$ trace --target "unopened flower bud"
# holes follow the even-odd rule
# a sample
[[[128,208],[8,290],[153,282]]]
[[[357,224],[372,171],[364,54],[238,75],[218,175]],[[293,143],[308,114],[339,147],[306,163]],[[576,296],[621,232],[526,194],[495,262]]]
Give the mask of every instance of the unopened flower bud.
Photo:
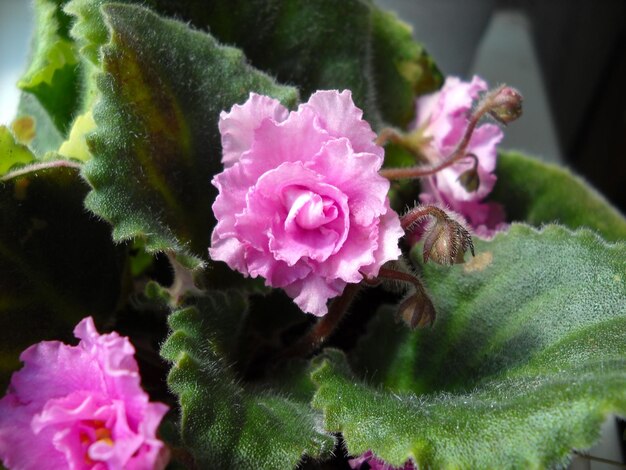
[[[489,113],[497,120],[505,125],[519,118],[522,114],[522,96],[518,91],[511,87],[506,86],[502,86],[496,90],[491,98],[491,102],[492,104],[489,109]]]
[[[414,329],[420,327],[430,326],[434,322],[436,314],[432,302],[425,292],[418,290],[399,304],[398,311],[398,315],[405,323],[409,328]]]
[[[474,248],[471,236],[467,230],[458,222],[449,218],[444,219],[438,219],[427,228],[424,240],[423,255],[424,263],[431,259],[439,264],[446,265],[450,265],[464,262],[464,254],[469,248],[474,256]]]
[[[477,191],[480,184],[480,179],[476,168],[472,168],[467,170],[461,174],[458,178],[459,182],[467,192],[473,192]]]

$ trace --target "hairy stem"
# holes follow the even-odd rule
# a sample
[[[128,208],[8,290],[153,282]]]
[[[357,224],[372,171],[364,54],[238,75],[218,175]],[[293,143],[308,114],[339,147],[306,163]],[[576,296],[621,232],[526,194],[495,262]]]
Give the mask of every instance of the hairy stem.
[[[79,169],[82,167],[82,164],[75,162],[67,160],[52,160],[54,161],[43,162],[30,165],[26,166],[10,172],[1,177],[0,181],[4,182],[13,179],[13,178],[44,169],[59,167],[63,167]]]
[[[433,205],[425,205],[423,206],[418,206],[408,212],[400,218],[402,228],[406,231],[409,231],[413,225],[428,215],[442,221],[450,219],[449,218],[445,211]]]
[[[450,156],[435,165],[425,166],[419,166],[404,168],[389,168],[380,170],[380,174],[387,179],[392,180],[414,178],[420,178],[430,176],[450,166],[467,157],[466,152],[473,133],[481,118],[490,110],[493,105],[493,93],[490,93],[481,101],[476,109],[471,115],[464,133],[461,139]]]
[[[299,356],[304,357],[310,354],[322,345],[335,330],[346,313],[359,290],[359,284],[348,284],[341,296],[335,299],[332,303],[327,314],[319,319],[307,334],[301,338],[281,355],[287,357]]]

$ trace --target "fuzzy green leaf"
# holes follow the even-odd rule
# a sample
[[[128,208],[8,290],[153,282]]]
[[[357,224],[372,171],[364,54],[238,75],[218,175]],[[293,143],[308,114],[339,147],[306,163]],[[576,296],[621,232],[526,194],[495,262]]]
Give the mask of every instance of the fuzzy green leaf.
[[[372,70],[377,98],[377,103],[385,121],[394,125],[404,128],[413,120],[415,112],[415,100],[417,96],[432,92],[441,86],[443,78],[432,59],[421,45],[413,40],[411,27],[397,19],[394,14],[373,8],[372,13]]]
[[[69,127],[79,99],[79,83],[77,67],[78,57],[73,41],[69,38],[69,25],[70,19],[62,10],[62,6],[68,0],[35,0],[36,26],[30,64],[26,72],[17,83],[22,90],[34,94],[50,116],[56,127],[61,133],[65,133]]]
[[[102,8],[111,32],[111,41],[103,50],[102,65],[104,72],[98,81],[101,97],[93,113],[97,128],[87,140],[93,157],[85,166],[84,175],[94,188],[86,200],[87,207],[113,224],[115,240],[144,236],[148,251],[173,250],[195,258],[197,264],[205,257],[214,220],[210,209],[217,192],[210,182],[213,175],[222,170],[219,133],[217,126],[220,111],[246,100],[250,91],[274,96],[291,106],[297,101],[297,93],[293,88],[277,86],[270,78],[247,65],[241,51],[221,46],[209,35],[189,28],[186,24],[161,18],[144,8],[130,5],[108,4]]]
[[[362,380],[354,378],[341,352],[332,351],[319,360],[313,379],[319,386],[313,405],[324,411],[327,431],[342,432],[349,452],[357,455],[369,449],[393,465],[400,465],[411,457],[422,468],[541,468],[566,464],[572,448],[588,448],[598,439],[600,426],[609,413],[626,414],[626,244],[608,244],[588,230],[574,232],[552,225],[539,232],[527,226],[514,225],[508,234],[501,234],[489,242],[476,240],[477,258],[449,269],[428,264],[423,273],[439,315],[433,328],[412,332],[393,323],[391,309],[381,310],[371,326],[371,334],[358,347],[350,361]]]
[[[19,176],[0,184],[0,313],[0,389],[4,390],[9,373],[19,367],[18,354],[32,343],[46,339],[60,339],[71,340],[73,328],[79,320],[90,314],[100,321],[113,311],[120,295],[122,270],[124,261],[124,248],[112,244],[109,226],[84,211],[83,199],[88,189],[76,170],[56,167]],[[5,162],[8,155],[3,144],[0,150],[0,161]]]
[[[261,386],[244,386],[235,374],[230,362],[247,308],[245,298],[240,293],[212,291],[199,301],[197,306],[185,308],[172,314],[169,321],[172,332],[162,349],[162,356],[174,364],[167,380],[171,390],[178,396],[181,409],[181,431],[183,443],[191,450],[200,468],[270,469],[295,467],[304,455],[319,457],[332,451],[334,439],[319,429],[318,422],[320,418],[307,402],[285,397],[284,391],[278,393]]]
[[[380,10],[367,0],[254,0],[193,0],[182,2],[174,2],[167,0],[149,0],[142,3],[163,14],[184,19],[201,29],[209,29],[218,40],[242,48],[254,66],[276,76],[280,82],[297,85],[304,99],[318,89],[351,89],[354,101],[365,111],[365,116],[375,128],[385,123],[404,127],[413,117],[415,96],[436,89],[441,83],[441,75],[422,47],[412,39],[410,28],[393,15]],[[73,0],[68,4],[67,11],[79,19],[71,31],[85,56],[94,64],[99,64],[98,52],[108,36],[98,9],[106,0]]]
[[[626,220],[606,199],[579,177],[574,175],[566,169],[531,158],[515,152],[502,152],[499,157],[497,169],[498,181],[491,198],[505,205],[508,219],[523,221],[535,225],[557,222],[573,229],[586,226],[598,231],[604,238],[610,241],[626,240]]]

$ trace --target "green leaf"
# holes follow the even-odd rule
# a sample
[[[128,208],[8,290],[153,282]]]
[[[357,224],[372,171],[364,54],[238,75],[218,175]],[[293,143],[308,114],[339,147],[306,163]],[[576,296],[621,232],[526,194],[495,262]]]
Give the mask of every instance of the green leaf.
[[[285,397],[285,392],[278,393],[261,386],[244,386],[234,373],[230,360],[247,310],[247,303],[241,293],[212,291],[195,306],[186,308],[171,314],[169,321],[172,332],[162,348],[162,356],[174,364],[167,380],[171,390],[178,396],[181,409],[181,431],[183,443],[191,450],[199,468],[275,469],[295,467],[304,455],[316,457],[327,454],[333,449],[334,438],[318,429],[319,415],[305,402]]]
[[[51,118],[39,102],[35,96],[29,93],[22,93],[20,99],[18,107],[17,118],[29,117],[33,119],[35,130],[35,138],[30,142],[29,147],[33,151],[37,158],[42,158],[46,153],[57,150],[64,140],[63,136],[53,123]]]
[[[626,239],[626,220],[606,199],[579,177],[574,175],[566,169],[531,158],[515,152],[502,152],[499,157],[497,169],[498,181],[492,195],[493,199],[505,205],[508,219],[523,221],[535,225],[539,225],[552,222],[558,222],[573,229],[586,226],[598,231],[606,240],[615,241]]]
[[[401,21],[392,13],[372,8],[372,56],[373,60],[372,69],[378,105],[385,121],[399,127],[404,128],[414,119],[416,97],[437,90],[443,82],[443,78],[432,59],[421,45],[413,40],[411,26]]]
[[[189,21],[196,27],[209,30],[220,41],[242,48],[254,66],[276,76],[280,82],[297,85],[305,99],[318,89],[351,89],[354,101],[365,111],[365,117],[376,128],[385,123],[403,127],[413,118],[415,96],[434,90],[441,84],[441,75],[422,47],[412,39],[410,28],[393,15],[379,10],[368,0],[345,0],[341,2],[330,0],[196,0],[181,2],[172,2],[168,0],[149,0],[146,4],[161,13]],[[66,6],[66,11],[79,18],[71,32],[81,46],[81,51],[95,64],[99,63],[98,50],[106,41],[108,36],[97,9],[105,0],[73,0]]]
[[[587,229],[574,232],[553,225],[539,232],[527,226],[513,225],[508,234],[501,234],[489,242],[476,240],[476,259],[449,269],[428,264],[423,273],[439,315],[433,328],[412,332],[393,324],[393,310],[381,310],[371,326],[371,334],[359,346],[350,359],[361,380],[354,378],[341,352],[331,351],[319,360],[312,378],[319,386],[313,405],[324,411],[327,431],[342,432],[349,452],[355,456],[369,449],[393,465],[400,465],[411,457],[422,468],[543,468],[567,463],[572,448],[589,448],[599,437],[600,426],[609,413],[626,414],[626,244],[608,244]]]
[[[94,111],[97,128],[87,140],[93,157],[85,166],[84,174],[93,188],[86,200],[87,207],[113,224],[115,239],[119,241],[141,236],[145,237],[147,251],[172,250],[194,258],[197,265],[205,257],[214,221],[211,206],[217,192],[210,182],[213,175],[222,170],[219,133],[217,126],[220,111],[246,100],[250,91],[273,96],[291,106],[297,101],[297,93],[293,88],[277,86],[270,78],[247,65],[241,51],[221,46],[210,36],[176,21],[162,19],[143,7],[109,4],[102,8],[111,31],[111,41],[103,50],[102,66],[104,70],[98,81],[101,97]]]
[[[5,126],[0,126],[0,176],[6,174],[13,166],[26,164],[35,160],[35,157],[29,149],[25,146],[16,142],[10,130]]]
[[[76,170],[58,167],[26,174],[0,184],[0,302],[0,386],[3,391],[9,374],[19,366],[18,355],[26,347],[38,341],[52,339],[71,340],[73,328],[79,320],[91,314],[99,322],[112,313],[120,296],[125,247],[114,246],[110,236],[110,227],[86,212],[83,206],[83,199],[88,189]],[[7,161],[6,146],[0,149],[0,161]]]
[[[88,161],[91,157],[86,140],[86,136],[95,129],[96,125],[93,118],[92,111],[90,110],[85,113],[77,116],[73,124],[67,140],[58,148],[58,153],[66,158],[79,160],[84,162]]]
[[[73,41],[69,37],[68,27],[70,19],[61,9],[66,0],[35,0],[36,25],[31,60],[27,70],[18,83],[19,88],[36,96],[51,118],[56,127],[61,133],[65,133],[68,129],[77,106],[80,89],[77,70],[78,58]]]

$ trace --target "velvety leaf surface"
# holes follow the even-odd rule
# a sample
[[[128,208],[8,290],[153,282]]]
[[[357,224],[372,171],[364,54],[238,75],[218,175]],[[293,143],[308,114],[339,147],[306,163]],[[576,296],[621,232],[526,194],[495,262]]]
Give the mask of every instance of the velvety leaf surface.
[[[393,309],[381,310],[371,326],[371,332],[351,354],[351,363],[360,378],[354,377],[342,352],[332,350],[318,360],[313,378],[319,387],[313,404],[324,412],[327,431],[342,432],[349,452],[356,455],[371,449],[390,464],[399,465],[411,457],[421,467],[444,468],[543,468],[566,463],[572,448],[589,448],[599,437],[599,427],[609,413],[626,415],[626,244],[608,244],[588,230],[574,232],[552,225],[539,232],[527,226],[514,225],[508,234],[501,234],[489,242],[476,240],[476,257],[468,263],[448,269],[427,264],[423,273],[439,315],[432,329],[411,332],[393,322]]]
[[[172,313],[169,319],[172,332],[162,349],[162,356],[174,364],[167,380],[171,389],[179,398],[181,410],[181,433],[183,442],[192,452],[199,468],[275,469],[295,467],[303,455],[318,456],[327,454],[333,449],[334,439],[322,431],[319,422],[322,418],[310,408],[308,402],[286,397],[285,392],[277,393],[262,387],[244,386],[237,377],[230,362],[247,312],[247,303],[241,293],[211,291],[194,306]]]
[[[150,0],[143,3],[158,12],[189,21],[198,28],[207,29],[220,41],[242,48],[254,66],[275,76],[280,82],[296,85],[300,90],[304,100],[317,89],[351,89],[354,101],[365,111],[365,116],[375,128],[384,122],[403,127],[413,118],[415,95],[435,90],[441,83],[441,76],[433,62],[421,46],[412,39],[410,28],[393,15],[379,10],[368,0],[347,0],[340,2],[329,0],[195,0],[175,2],[167,0]],[[98,64],[98,48],[107,41],[107,33],[97,9],[105,0],[72,0],[66,10],[79,19],[72,32],[87,57],[94,63]]]
[[[69,25],[70,19],[62,10],[62,6],[68,0],[35,0],[35,32],[30,63],[26,72],[17,83],[22,90],[34,94],[50,116],[57,129],[63,133],[68,129],[73,117],[79,99],[78,58],[74,43],[69,36]]]
[[[412,40],[412,31],[409,25],[398,20],[395,14],[372,7],[372,71],[377,99],[377,104],[385,121],[399,127],[404,128],[414,119],[416,96],[432,92],[439,88],[443,82],[443,78],[432,59],[426,52],[422,45]]]
[[[19,366],[18,354],[28,346],[43,339],[71,339],[73,327],[81,319],[89,315],[101,320],[114,311],[121,289],[121,276],[124,260],[124,247],[114,246],[110,236],[110,227],[86,212],[82,201],[88,189],[75,169],[53,168],[21,176],[0,184],[0,313],[0,389],[4,390],[8,374]],[[0,161],[4,164],[14,154],[3,145],[0,149]]]
[[[109,4],[102,8],[111,31],[111,41],[103,50],[102,66],[104,70],[98,81],[101,97],[93,113],[97,128],[87,141],[93,157],[85,166],[84,175],[94,188],[86,200],[87,207],[113,224],[115,240],[122,240],[144,235],[148,251],[172,249],[195,258],[197,264],[205,256],[213,223],[211,207],[217,192],[210,183],[212,176],[222,170],[219,132],[217,126],[220,111],[246,100],[250,90],[276,97],[291,107],[297,101],[297,93],[293,88],[277,86],[270,78],[247,65],[240,51],[218,45],[210,35],[190,29],[186,24],[161,18],[144,8],[129,5]]]
[[[597,231],[606,239],[611,241],[626,240],[626,219],[601,195],[582,179],[564,168],[542,162],[515,152],[502,152],[499,157],[497,169],[498,180],[492,198],[505,205],[508,219],[523,221],[535,225],[557,222],[572,228],[587,226]]]

